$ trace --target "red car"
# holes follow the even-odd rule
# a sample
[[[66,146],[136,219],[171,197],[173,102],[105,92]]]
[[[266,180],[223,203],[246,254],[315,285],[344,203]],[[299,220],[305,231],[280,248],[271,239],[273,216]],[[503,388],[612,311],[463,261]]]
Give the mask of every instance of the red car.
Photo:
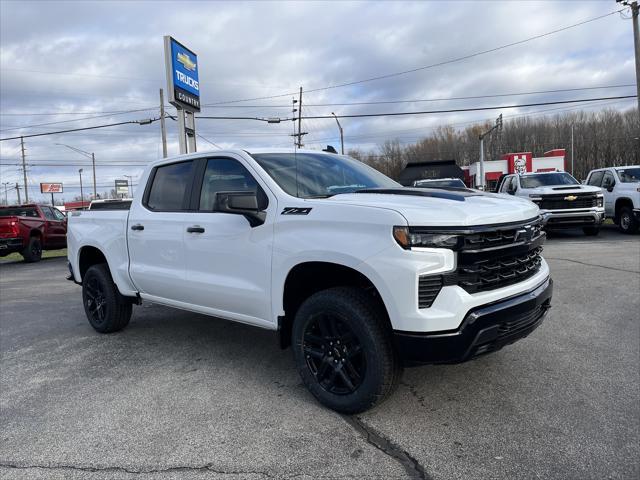
[[[0,206],[0,258],[16,252],[23,256],[26,262],[36,262],[40,260],[43,250],[52,250],[66,248],[67,219],[58,209],[45,205],[28,204],[15,206]]]

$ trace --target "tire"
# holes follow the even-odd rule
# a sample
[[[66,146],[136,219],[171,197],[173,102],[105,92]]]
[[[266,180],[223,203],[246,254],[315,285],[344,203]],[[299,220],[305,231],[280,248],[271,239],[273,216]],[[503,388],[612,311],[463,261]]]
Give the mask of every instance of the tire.
[[[357,288],[339,287],[318,292],[309,297],[301,306],[295,316],[292,332],[292,343],[295,363],[304,384],[320,403],[340,413],[353,414],[368,410],[388,397],[399,383],[402,372],[402,367],[393,345],[391,333],[383,308],[374,301],[370,295]]]
[[[600,228],[599,226],[590,226],[586,227],[583,227],[583,231],[586,236],[596,236],[599,234]]]
[[[132,312],[132,303],[120,294],[112,279],[107,264],[98,264],[90,267],[85,274],[82,281],[82,295],[85,312],[91,326],[100,333],[112,333],[121,330],[127,326],[130,320]]]
[[[31,236],[27,245],[27,246],[21,253],[26,263],[30,263],[39,262],[42,256],[42,247],[40,239],[36,236]]]
[[[618,222],[620,230],[624,233],[630,234],[635,233],[638,229],[638,223],[634,217],[633,212],[631,208],[625,206],[621,208],[619,215]]]

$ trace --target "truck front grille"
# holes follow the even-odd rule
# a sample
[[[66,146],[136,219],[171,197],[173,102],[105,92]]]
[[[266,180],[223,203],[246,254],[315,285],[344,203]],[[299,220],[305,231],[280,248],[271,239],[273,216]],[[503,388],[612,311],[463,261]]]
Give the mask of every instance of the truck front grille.
[[[597,195],[594,193],[577,193],[573,194],[563,194],[541,195],[542,200],[539,203],[539,208],[547,210],[569,209],[588,208],[597,206]]]
[[[457,273],[457,284],[470,293],[474,293],[503,287],[521,282],[534,275],[540,269],[542,247],[536,247],[531,250],[510,255],[501,255],[495,258],[489,258],[460,264]]]

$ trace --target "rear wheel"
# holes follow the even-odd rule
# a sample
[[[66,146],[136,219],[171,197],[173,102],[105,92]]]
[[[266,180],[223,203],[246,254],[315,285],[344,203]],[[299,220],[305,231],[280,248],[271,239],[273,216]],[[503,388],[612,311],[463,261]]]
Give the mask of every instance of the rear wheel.
[[[294,320],[292,336],[295,362],[303,381],[312,394],[324,405],[339,412],[351,414],[365,411],[383,400],[392,392],[399,381],[402,369],[392,343],[391,333],[382,309],[368,294],[357,288],[338,287],[322,291],[311,296],[301,305]]]
[[[596,236],[599,234],[600,228],[599,226],[589,226],[587,227],[583,227],[583,231],[585,235],[590,236]]]
[[[36,236],[31,236],[26,247],[21,253],[26,263],[32,263],[37,262],[41,260],[42,252],[42,247],[40,239]]]
[[[82,281],[82,293],[85,312],[91,326],[100,333],[110,333],[118,331],[124,328],[128,325],[132,312],[132,303],[120,294],[112,279],[106,264],[98,264],[90,267],[85,274]]]
[[[622,207],[620,211],[619,218],[619,226],[620,230],[624,233],[635,233],[638,229],[638,223],[635,218],[632,209],[629,207]]]

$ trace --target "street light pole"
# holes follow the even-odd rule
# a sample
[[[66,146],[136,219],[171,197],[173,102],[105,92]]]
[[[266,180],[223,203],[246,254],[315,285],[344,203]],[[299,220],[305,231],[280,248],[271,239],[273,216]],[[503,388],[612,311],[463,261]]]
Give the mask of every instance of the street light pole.
[[[83,189],[82,180],[82,175],[83,169],[81,168],[77,171],[79,171],[80,184],[81,202],[81,210],[84,205]]]
[[[72,146],[66,144],[56,143],[56,145],[64,146],[92,160],[93,182],[93,193],[94,199],[97,198],[96,178],[95,161],[95,157],[94,153],[90,153]]]
[[[5,205],[8,205],[8,185],[12,184],[10,183],[12,182],[3,182],[4,187],[5,201]]]
[[[331,112],[331,113],[334,117],[337,123],[339,130],[340,134],[341,146],[341,154],[344,155],[344,148],[343,129],[338,119],[338,118],[334,112]]]

